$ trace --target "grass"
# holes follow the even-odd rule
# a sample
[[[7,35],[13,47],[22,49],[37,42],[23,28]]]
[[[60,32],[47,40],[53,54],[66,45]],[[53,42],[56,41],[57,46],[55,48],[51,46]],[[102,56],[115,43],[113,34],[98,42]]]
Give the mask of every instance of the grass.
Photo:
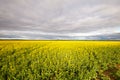
[[[48,41],[16,41],[6,41],[2,40],[4,41],[0,41],[0,80],[111,80],[119,80],[120,78],[120,42],[118,41]]]

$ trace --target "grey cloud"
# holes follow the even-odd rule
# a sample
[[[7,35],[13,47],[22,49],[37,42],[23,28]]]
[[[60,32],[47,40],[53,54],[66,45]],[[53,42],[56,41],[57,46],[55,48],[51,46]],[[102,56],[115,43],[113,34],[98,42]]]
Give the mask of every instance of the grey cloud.
[[[114,29],[108,34],[114,34],[115,31],[119,28],[120,28],[120,4],[120,0],[51,0],[53,1],[49,0],[0,0],[0,31],[2,35],[0,37],[11,38],[13,35],[13,38],[26,38],[40,39],[89,39],[84,36],[86,36],[90,33],[91,34],[95,32],[97,33],[95,34],[101,33],[100,35],[96,35],[96,37],[91,37],[94,35],[88,35],[91,36],[90,39],[92,38],[101,39],[101,35],[105,33],[104,31],[108,32],[110,29]],[[31,32],[36,32],[40,34],[33,33],[35,34],[31,34]],[[120,39],[119,36],[114,38],[119,39]],[[120,34],[120,30],[116,32]],[[81,34],[85,34],[84,35],[82,38]],[[79,35],[81,36],[77,37],[76,34]],[[9,37],[7,34],[4,33],[9,33]],[[26,32],[27,33],[22,33],[22,32]],[[109,36],[105,36],[106,38]],[[71,37],[70,35],[71,33]]]

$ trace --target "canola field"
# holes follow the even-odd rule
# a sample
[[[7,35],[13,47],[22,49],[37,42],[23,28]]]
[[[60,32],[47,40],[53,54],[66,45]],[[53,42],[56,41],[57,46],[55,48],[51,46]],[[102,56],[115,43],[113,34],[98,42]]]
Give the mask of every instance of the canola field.
[[[0,41],[0,80],[120,80],[120,41]]]

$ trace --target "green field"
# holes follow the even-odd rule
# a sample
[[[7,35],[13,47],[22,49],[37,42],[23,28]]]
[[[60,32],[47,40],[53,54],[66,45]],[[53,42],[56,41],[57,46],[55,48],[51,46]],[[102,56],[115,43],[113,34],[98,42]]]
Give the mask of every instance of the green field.
[[[0,41],[0,80],[120,80],[120,41]]]

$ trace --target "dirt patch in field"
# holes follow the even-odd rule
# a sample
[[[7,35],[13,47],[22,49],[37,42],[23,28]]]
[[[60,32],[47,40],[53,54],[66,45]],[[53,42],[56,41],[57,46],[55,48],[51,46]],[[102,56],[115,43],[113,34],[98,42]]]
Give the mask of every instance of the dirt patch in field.
[[[108,67],[108,69],[104,71],[101,72],[103,73],[96,71],[97,75],[96,79],[93,80],[104,80],[100,77],[104,77],[103,76],[110,79],[111,80],[120,80],[120,75],[116,75],[117,71],[119,71],[120,69],[120,64],[116,64],[115,66],[111,66],[111,64],[109,64]]]
[[[120,64],[117,64],[113,67],[112,67],[109,65],[108,64],[108,69],[103,72],[104,75],[110,78],[110,80],[118,80],[119,77],[120,79],[120,76],[116,75],[117,71],[120,70]]]
[[[110,68],[112,69],[105,70],[103,73],[104,75],[110,78],[110,80],[116,80],[117,79],[115,75],[113,74],[116,73],[118,70],[115,68]]]

